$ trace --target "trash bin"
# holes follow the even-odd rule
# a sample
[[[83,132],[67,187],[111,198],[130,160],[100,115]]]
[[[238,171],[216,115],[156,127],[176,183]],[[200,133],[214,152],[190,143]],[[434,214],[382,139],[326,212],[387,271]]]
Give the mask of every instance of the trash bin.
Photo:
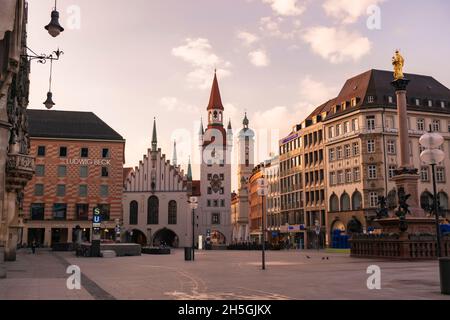
[[[441,288],[441,293],[446,295],[450,295],[450,258],[440,258],[439,261],[440,276]]]
[[[192,248],[190,247],[186,247],[184,248],[185,250],[185,261],[192,261]]]

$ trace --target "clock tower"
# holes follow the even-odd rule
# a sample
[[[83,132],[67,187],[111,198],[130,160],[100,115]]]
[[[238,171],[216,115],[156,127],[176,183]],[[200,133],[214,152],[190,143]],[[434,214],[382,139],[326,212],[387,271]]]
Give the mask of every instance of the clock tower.
[[[206,241],[215,244],[228,244],[231,240],[231,155],[233,143],[233,133],[230,121],[226,130],[224,127],[224,109],[221,98],[217,77],[216,73],[214,77],[209,101],[207,109],[208,123],[205,130],[202,122],[199,134],[199,143],[201,155],[201,165],[200,169],[201,179],[201,194],[200,203],[198,211],[198,225],[196,233],[203,236]]]

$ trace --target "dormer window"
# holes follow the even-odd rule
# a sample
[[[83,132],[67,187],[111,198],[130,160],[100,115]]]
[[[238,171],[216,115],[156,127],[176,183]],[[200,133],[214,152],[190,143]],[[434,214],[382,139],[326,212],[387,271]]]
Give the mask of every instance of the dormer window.
[[[368,103],[374,103],[374,96],[368,96]]]
[[[356,98],[352,98],[351,103],[351,107],[355,107],[357,103],[357,99]]]
[[[428,100],[428,107],[432,107],[433,105],[433,104],[432,100]]]
[[[420,106],[420,99],[415,99],[415,104],[416,106]]]
[[[346,102],[342,102],[341,104],[341,108],[344,112],[346,109],[347,103]]]
[[[441,108],[445,108],[445,102],[443,101],[441,101]]]
[[[389,104],[393,104],[393,97],[392,96],[388,96],[388,102]]]

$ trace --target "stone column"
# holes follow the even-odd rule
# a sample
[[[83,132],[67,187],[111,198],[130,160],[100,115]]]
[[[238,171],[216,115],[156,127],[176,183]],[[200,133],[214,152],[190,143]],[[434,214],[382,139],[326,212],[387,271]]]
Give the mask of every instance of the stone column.
[[[5,245],[5,261],[16,261],[16,251],[18,239],[18,231],[17,227],[12,227],[17,224],[16,218],[17,216],[16,210],[17,210],[16,202],[17,200],[17,196],[16,192],[12,191],[8,192],[7,190],[6,197],[6,202],[4,203],[4,207],[6,216],[7,232],[7,237]]]
[[[4,264],[4,257],[5,253],[4,246],[6,241],[7,233],[7,229],[6,218],[4,215],[5,187],[6,177],[6,172],[7,150],[9,143],[10,131],[11,125],[9,124],[6,110],[7,102],[7,97],[4,92],[0,92],[0,278],[6,278],[6,267]]]
[[[409,148],[409,141],[410,143],[409,135],[409,131],[407,123],[408,119],[407,112],[406,89],[409,80],[398,80],[393,84],[396,89],[397,101],[398,125],[399,131],[400,153],[400,168],[405,168],[409,169],[413,167],[412,166],[410,161]],[[402,81],[401,84],[397,82]]]
[[[410,152],[409,148],[410,144],[407,110],[406,89],[410,81],[406,79],[399,79],[392,82],[392,84],[396,91],[397,101],[398,126],[399,130],[400,160],[400,166],[393,178],[396,184],[397,190],[404,188],[406,194],[410,194],[411,195],[408,202],[412,216],[421,217],[426,215],[420,207],[418,184],[419,177],[417,169],[412,166],[410,159]]]

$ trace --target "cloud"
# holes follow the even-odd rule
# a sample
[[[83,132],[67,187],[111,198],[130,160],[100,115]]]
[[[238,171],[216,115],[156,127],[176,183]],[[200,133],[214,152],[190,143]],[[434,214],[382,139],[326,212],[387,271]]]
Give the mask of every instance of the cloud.
[[[192,66],[195,69],[187,74],[187,80],[190,85],[203,89],[207,89],[211,83],[212,72],[216,67],[218,73],[222,78],[230,75],[229,67],[232,66],[230,62],[225,61],[215,54],[209,40],[204,38],[195,38],[197,39],[187,38],[184,44],[178,47],[172,48],[172,55],[181,59]]]
[[[357,61],[370,52],[372,45],[368,38],[362,36],[356,32],[350,32],[343,29],[328,27],[323,27],[319,26],[306,29],[302,37],[305,42],[309,44],[313,52],[332,63],[339,63],[350,60]]]
[[[238,31],[237,38],[240,39],[245,44],[243,45],[249,46],[259,41],[259,37],[251,33],[244,31],[240,31],[239,33]]]
[[[265,51],[260,49],[260,50],[253,51],[249,53],[249,57],[250,61],[254,66],[259,67],[265,67],[269,65],[270,63],[270,61]]]
[[[299,91],[302,102],[306,104],[314,107],[314,108],[329,100],[329,99],[334,98],[337,94],[337,87],[329,86],[322,82],[312,79],[310,75],[306,75],[300,82],[300,87]]]
[[[178,98],[174,97],[164,97],[159,100],[159,105],[167,110],[167,111],[171,112],[175,111],[176,112],[199,114],[200,110],[199,108],[186,103],[179,100]]]
[[[356,22],[360,16],[366,14],[368,8],[372,5],[378,5],[386,0],[326,0],[322,6],[328,16],[338,19],[342,24],[348,24]]]
[[[273,17],[267,16],[269,17],[264,17],[260,19],[259,24],[259,29],[261,33],[265,36],[269,36],[284,39],[291,39],[295,37],[300,31],[301,22],[298,20],[294,20],[291,26],[286,26],[286,22],[290,22],[281,17]]]
[[[299,5],[299,0],[263,0],[263,4],[264,3],[270,4],[273,11],[277,14],[283,16],[297,16],[302,14],[305,10],[306,9],[303,3]]]

